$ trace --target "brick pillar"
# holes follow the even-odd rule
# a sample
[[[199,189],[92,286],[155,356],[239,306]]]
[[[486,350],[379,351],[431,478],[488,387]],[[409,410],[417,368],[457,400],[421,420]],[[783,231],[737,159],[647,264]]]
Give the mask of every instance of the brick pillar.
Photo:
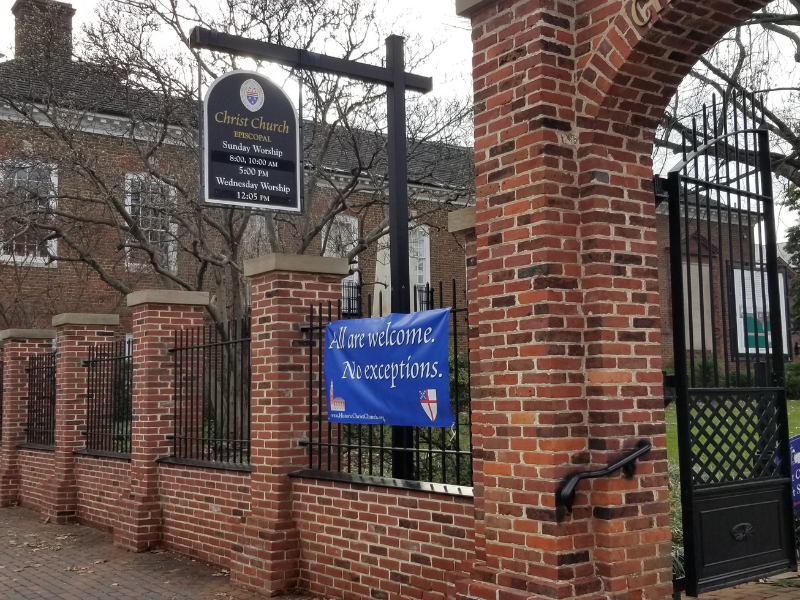
[[[660,368],[652,195],[641,185],[649,166],[649,146],[625,141],[631,131],[582,115],[592,100],[575,90],[580,71],[577,55],[591,47],[590,33],[579,34],[594,6],[544,0],[457,0],[472,20],[474,51],[477,294],[470,310],[479,331],[473,355],[473,419],[476,453],[476,547],[485,563],[476,567],[471,584],[459,587],[460,598],[645,598],[655,600],[670,596],[664,541],[669,539],[666,497],[662,399],[659,395]],[[577,471],[601,468],[634,446],[639,438],[649,439],[656,449],[640,461],[636,477],[627,481],[619,474],[581,484],[572,515],[556,509],[555,493],[565,477]],[[593,73],[601,84],[606,74]]]
[[[288,473],[308,467],[308,449],[300,445],[300,440],[308,437],[308,350],[302,326],[308,323],[310,307],[321,301],[324,305],[341,297],[341,278],[349,273],[347,259],[291,255],[269,255],[245,263],[245,274],[251,278],[252,321],[251,340],[252,371],[251,410],[252,467],[251,482],[252,503],[241,545],[235,549],[232,578],[248,587],[273,595],[297,587],[300,573],[299,533],[292,518],[292,487]]]
[[[28,377],[26,370],[30,356],[52,351],[52,341],[55,337],[55,331],[43,330],[8,329],[0,332],[0,342],[2,346],[3,389],[3,399],[0,450],[0,507],[7,507],[17,503],[19,488],[18,444],[25,442],[24,428],[27,421]]]
[[[204,292],[191,292],[156,290],[144,290],[128,295],[128,306],[132,308],[133,336],[133,413],[131,459],[131,487],[129,495],[123,499],[120,509],[120,525],[115,531],[114,541],[117,546],[136,552],[146,551],[161,541],[161,509],[159,495],[157,459],[171,454],[172,442],[166,437],[173,432],[173,360],[168,351],[173,345],[175,330],[203,325],[205,308],[209,303],[209,295]]]
[[[86,429],[87,409],[87,371],[82,362],[88,358],[88,350],[93,345],[110,341],[119,323],[119,315],[81,314],[62,314],[53,317],[52,324],[56,332],[56,400],[54,478],[49,486],[44,512],[53,522],[64,523],[71,521],[77,513],[77,492],[74,451],[85,447],[85,439],[81,432]]]
[[[472,207],[449,213],[448,228],[449,233],[464,235],[468,313],[471,402],[473,412],[480,407],[481,350],[479,341],[478,296],[479,273],[477,265],[476,209]],[[476,560],[483,562],[486,560],[485,548],[483,455],[484,445],[483,428],[473,419],[472,434],[473,456],[473,476]]]

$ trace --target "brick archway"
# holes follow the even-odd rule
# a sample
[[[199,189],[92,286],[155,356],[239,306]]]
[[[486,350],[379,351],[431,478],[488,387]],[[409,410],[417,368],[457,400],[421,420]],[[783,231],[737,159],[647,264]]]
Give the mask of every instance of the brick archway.
[[[475,438],[477,564],[472,583],[463,584],[463,598],[668,598],[672,587],[666,449],[661,368],[657,244],[651,154],[655,129],[667,103],[698,57],[730,30],[768,2],[764,0],[722,0],[700,3],[693,0],[644,0],[561,2],[557,0],[458,0],[462,13],[472,17],[474,50],[477,276],[478,346],[473,356],[473,418]],[[598,479],[582,488],[573,513],[560,522],[553,495],[564,475],[605,464],[644,437],[655,446],[630,482],[618,477]]]

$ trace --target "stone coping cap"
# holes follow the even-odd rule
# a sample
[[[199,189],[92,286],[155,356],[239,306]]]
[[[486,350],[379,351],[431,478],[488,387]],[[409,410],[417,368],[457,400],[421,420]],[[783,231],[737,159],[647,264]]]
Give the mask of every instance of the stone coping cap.
[[[448,231],[451,233],[463,232],[475,229],[476,221],[476,210],[474,206],[451,212],[448,215]]]
[[[179,305],[194,306],[208,306],[210,303],[210,295],[206,292],[180,291],[167,290],[141,290],[127,295],[127,306],[132,307],[147,304]]]
[[[456,15],[463,17],[470,17],[479,10],[485,7],[498,2],[498,0],[456,0]]]
[[[276,272],[284,272],[305,273],[346,277],[350,273],[349,262],[347,258],[335,258],[306,255],[278,254],[272,254],[248,260],[244,264],[244,275],[249,277]]]
[[[55,331],[51,330],[35,329],[8,329],[0,331],[0,340],[15,339],[54,339],[56,335]]]
[[[68,325],[102,325],[115,326],[119,325],[120,319],[119,315],[115,314],[70,313],[63,313],[53,317],[52,322],[53,327]]]

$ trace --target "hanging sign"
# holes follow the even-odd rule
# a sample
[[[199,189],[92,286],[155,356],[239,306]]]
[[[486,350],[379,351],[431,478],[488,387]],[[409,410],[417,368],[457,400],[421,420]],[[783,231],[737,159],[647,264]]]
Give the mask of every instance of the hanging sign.
[[[204,104],[204,143],[203,147],[204,173],[203,179],[205,203],[217,205],[238,206],[297,213],[301,212],[301,172],[299,128],[298,117],[292,102],[284,91],[264,76],[254,72],[234,71],[217,78],[208,89]]]
[[[455,422],[450,403],[448,367],[450,308],[407,314],[392,314],[387,317],[336,321],[327,326],[325,335],[324,370],[329,422],[438,427],[452,427]]]
[[[800,513],[800,435],[790,438],[791,465],[792,473],[792,487],[793,503],[796,511]]]

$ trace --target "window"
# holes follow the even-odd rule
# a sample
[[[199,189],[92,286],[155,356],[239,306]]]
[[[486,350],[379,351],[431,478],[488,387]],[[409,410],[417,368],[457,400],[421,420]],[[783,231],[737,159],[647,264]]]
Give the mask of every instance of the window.
[[[177,266],[177,225],[170,216],[175,202],[175,190],[163,182],[145,174],[129,174],[126,178],[126,208],[141,230],[144,240],[173,271]],[[143,251],[132,248],[128,250],[128,265],[149,263],[149,259]],[[132,244],[139,244],[139,240],[133,240]]]
[[[696,262],[683,262],[682,269],[684,296],[685,332],[687,348],[691,343],[693,350],[698,351],[704,348],[710,353],[714,347],[714,325],[712,317],[712,303],[719,293],[712,293],[709,268],[708,264],[700,265]],[[688,272],[691,278],[686,278]],[[691,308],[689,299],[691,293]],[[719,314],[718,308],[715,314]]]
[[[346,257],[349,251],[355,247],[358,241],[359,225],[357,217],[351,215],[339,214],[333,219],[325,243],[324,257]],[[357,271],[342,279],[342,313],[350,315],[359,313],[360,304],[359,274]],[[357,255],[353,262],[358,263]]]
[[[0,207],[5,215],[0,226],[0,259],[4,262],[22,263],[34,266],[56,266],[49,258],[56,253],[56,241],[47,239],[51,232],[36,225],[52,218],[52,210],[55,206],[54,196],[57,185],[56,169],[50,165],[11,164],[2,165],[0,173]]]
[[[430,236],[428,226],[411,224],[409,228],[409,255],[410,305],[412,310],[426,310],[433,307],[429,291],[430,277]],[[389,235],[387,234],[378,240],[378,250],[376,260],[376,273],[375,277],[376,287],[372,310],[374,315],[387,315],[391,310],[391,254],[389,244]]]
[[[412,295],[411,302],[412,309],[425,310],[432,308],[429,297],[430,271],[430,240],[428,226],[418,225],[409,230],[409,275]]]

